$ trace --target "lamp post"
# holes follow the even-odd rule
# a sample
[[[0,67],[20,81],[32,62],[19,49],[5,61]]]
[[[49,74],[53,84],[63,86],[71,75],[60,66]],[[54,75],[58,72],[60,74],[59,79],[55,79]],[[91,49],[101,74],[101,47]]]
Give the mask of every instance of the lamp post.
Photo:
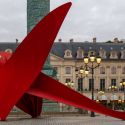
[[[114,100],[115,102],[114,97],[114,93],[117,88],[117,86],[113,85],[108,88],[112,91],[113,97],[112,109],[114,110],[115,109],[115,105]]]
[[[121,108],[122,104],[122,100],[121,96],[119,96],[118,103],[118,109],[120,110],[122,107]]]
[[[107,108],[107,101],[106,103],[104,99],[103,101],[102,95],[103,96],[105,92],[103,91],[99,91],[98,94],[100,98],[101,96],[100,100],[101,104],[105,105]]]
[[[73,88],[74,86],[74,82],[72,81],[73,82],[70,81],[64,84],[70,88]]]
[[[100,100],[98,96],[97,97],[96,102],[99,103],[100,103]]]
[[[89,73],[89,69],[88,71],[87,68],[85,69],[82,67],[81,66],[79,70],[77,67],[75,71],[76,73],[76,78],[80,80],[78,84],[80,84],[78,86],[78,90],[82,95],[83,89],[83,83],[82,85],[83,81],[84,77],[85,79],[85,76],[86,78]],[[79,111],[82,115],[83,110],[81,109],[79,109]]]
[[[101,95],[101,101],[102,99],[102,95],[104,95],[104,91],[99,91],[98,93],[100,97]]]
[[[74,86],[74,82],[72,81],[73,82],[70,81],[68,82],[66,82],[65,85],[70,88],[73,88]],[[70,106],[68,106],[68,110],[70,111]]]
[[[87,68],[85,69],[82,67],[81,66],[79,70],[77,67],[75,71],[76,73],[76,78],[80,80],[80,83],[78,84],[80,84],[78,88],[78,91],[82,93],[83,89],[82,87],[83,85],[82,86],[83,80],[86,76],[87,78],[88,73],[89,75],[89,70]]]
[[[94,69],[98,68],[100,65],[101,61],[101,57],[99,56],[96,57],[93,53],[92,55],[89,56],[91,57],[86,57],[88,56],[84,57],[84,59],[85,67],[90,69],[92,74],[92,79],[91,90],[92,96],[92,100],[94,100],[94,75],[93,77],[94,73]],[[90,116],[93,117],[95,117],[95,113],[92,111]]]
[[[120,82],[120,86],[123,88],[124,94],[124,101],[123,99],[124,103],[124,112],[125,110],[125,82]]]

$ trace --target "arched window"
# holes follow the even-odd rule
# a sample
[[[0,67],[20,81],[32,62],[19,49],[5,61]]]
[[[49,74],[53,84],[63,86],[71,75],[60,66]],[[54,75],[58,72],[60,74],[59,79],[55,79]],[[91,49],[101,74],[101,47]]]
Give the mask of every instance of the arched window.
[[[105,74],[105,67],[100,67],[100,74]]]
[[[64,58],[72,58],[72,54],[71,50],[65,50]]]
[[[111,67],[111,74],[116,74],[116,67],[112,66],[114,67]]]

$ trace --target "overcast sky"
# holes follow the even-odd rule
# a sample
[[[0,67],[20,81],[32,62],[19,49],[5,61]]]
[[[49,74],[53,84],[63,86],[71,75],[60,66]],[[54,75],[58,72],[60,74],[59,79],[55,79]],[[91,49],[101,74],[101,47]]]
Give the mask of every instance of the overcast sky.
[[[76,42],[77,41],[91,41],[92,37],[97,37],[97,41],[101,42],[111,40],[115,37],[117,37],[120,39],[125,39],[125,0],[51,0],[51,9],[53,9],[58,6],[66,2],[71,1],[72,1],[73,5],[61,29],[57,37],[57,39],[62,37],[63,41],[67,41],[71,38],[74,38]],[[26,0],[0,0],[0,42],[14,42],[17,37],[19,41],[23,40],[26,35]]]

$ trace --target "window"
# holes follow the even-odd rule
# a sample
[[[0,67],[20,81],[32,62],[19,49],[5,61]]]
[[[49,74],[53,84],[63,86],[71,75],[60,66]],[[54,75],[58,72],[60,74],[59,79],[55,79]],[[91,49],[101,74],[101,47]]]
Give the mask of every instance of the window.
[[[66,52],[66,56],[70,56],[71,53],[68,51]]]
[[[92,85],[94,85],[94,79],[92,80],[93,79],[89,79],[89,91],[93,90],[92,89]]]
[[[123,67],[122,70],[122,74],[125,74],[125,67]]]
[[[116,67],[113,66],[111,69],[111,74],[116,74]]]
[[[117,59],[118,58],[117,53],[116,51],[111,51],[110,55],[110,59]]]
[[[111,53],[113,58],[115,57],[115,52],[114,51]]]
[[[77,58],[78,58],[82,59],[83,57],[83,50],[79,47],[77,51]]]
[[[105,79],[100,79],[100,90],[103,91],[105,90]]]
[[[58,75],[58,67],[53,67],[53,68],[56,72]]]
[[[83,91],[83,78],[79,78],[78,81],[78,91]]]
[[[71,67],[66,67],[65,70],[66,75],[67,74],[71,74]]]
[[[122,79],[123,82],[125,82],[125,79]]]
[[[12,49],[6,49],[5,52],[12,53],[13,52]]]
[[[70,78],[66,78],[65,83],[71,82],[71,79]]]
[[[105,68],[104,67],[100,67],[100,74],[105,74]]]
[[[102,59],[105,59],[106,57],[106,51],[102,49],[100,49],[99,54]]]
[[[72,54],[71,50],[65,50],[64,58],[72,58]]]
[[[116,79],[111,79],[111,86],[116,86]]]
[[[121,53],[121,59],[125,59],[125,50],[122,50]]]
[[[95,55],[97,53],[95,51],[91,51],[91,49],[88,53],[89,58],[91,55]]]

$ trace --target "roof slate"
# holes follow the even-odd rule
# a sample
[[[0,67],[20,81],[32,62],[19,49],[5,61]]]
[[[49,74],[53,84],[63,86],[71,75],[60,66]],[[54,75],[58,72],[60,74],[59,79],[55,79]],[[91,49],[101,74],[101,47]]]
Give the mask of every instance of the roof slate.
[[[64,58],[64,54],[65,50],[67,50],[68,49],[72,51],[73,58],[76,58],[76,54],[79,47],[85,51],[83,52],[87,52],[91,50],[92,51],[94,51],[98,53],[100,49],[101,48],[105,50],[107,54],[110,53],[111,50],[117,51],[118,55],[120,55],[118,54],[122,51],[121,50],[125,49],[125,43],[104,43],[98,42],[98,43],[82,42],[55,42],[51,50],[51,53],[62,58]]]

